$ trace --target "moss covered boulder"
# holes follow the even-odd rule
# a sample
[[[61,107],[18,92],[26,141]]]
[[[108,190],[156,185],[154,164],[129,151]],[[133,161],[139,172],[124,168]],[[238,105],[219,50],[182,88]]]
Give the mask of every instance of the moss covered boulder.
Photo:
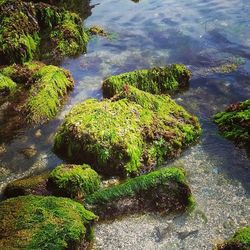
[[[103,85],[103,95],[108,98],[113,96],[126,89],[128,84],[142,90],[153,94],[170,93],[188,86],[189,79],[192,73],[183,65],[179,64],[172,64],[174,65],[163,67],[159,67],[148,69],[138,70],[113,76],[111,76],[104,80]]]
[[[250,226],[239,229],[236,233],[235,233],[233,237],[228,240],[223,244],[217,247],[216,249],[219,250],[250,250]]]
[[[88,196],[85,200],[85,204],[101,218],[107,218],[127,214],[142,212],[158,211],[173,212],[182,212],[192,207],[194,204],[191,192],[185,181],[185,175],[181,169],[172,167],[173,168],[165,168],[128,180],[121,184],[100,190]]]
[[[91,212],[85,209],[82,205],[67,198],[35,196],[29,195],[31,196],[22,196],[9,199],[0,203],[0,249],[30,249],[34,250],[61,249],[85,249],[86,246],[91,235],[91,226],[97,217]]]
[[[78,14],[69,11],[61,8],[44,3],[36,3],[17,0],[6,0],[0,2],[0,64],[23,63],[32,60],[33,58],[59,61],[66,56],[73,56],[86,51],[86,47],[88,40],[88,33],[84,30],[81,19]]]
[[[4,197],[6,198],[32,194],[37,195],[51,195],[74,198],[79,200],[96,191],[100,188],[100,178],[98,174],[88,165],[79,165],[61,164],[54,169],[50,172],[46,172],[38,175],[24,178],[10,182],[6,187],[4,191]]]
[[[9,77],[5,76],[4,75],[0,73],[0,97],[3,96],[8,96],[10,94],[15,92],[17,86],[15,82],[10,79]]]
[[[250,99],[246,100],[246,101],[233,104],[232,104],[227,108],[225,112],[220,112],[215,115],[214,118],[215,123],[218,124],[219,129],[221,133],[224,137],[228,139],[233,140],[238,143],[247,145],[250,149]]]
[[[15,103],[16,108],[18,111],[23,116],[25,114],[26,119],[21,118],[23,122],[25,119],[28,123],[37,124],[41,124],[55,117],[62,103],[65,96],[67,95],[68,91],[72,89],[74,85],[73,79],[70,73],[65,69],[50,65],[47,66],[41,63],[34,62],[32,63],[24,63],[24,65],[18,65],[16,64],[0,69],[0,74],[2,74],[4,79],[8,77],[16,82],[19,89],[16,94]],[[12,84],[11,90],[16,86]]]
[[[63,164],[55,168],[50,174],[49,180],[55,188],[57,193],[61,194],[62,196],[66,196],[74,198],[76,197],[81,199],[87,195],[91,194],[96,191],[100,188],[100,178],[98,174],[92,169],[91,169],[89,165],[83,164],[85,165],[79,165]]]
[[[0,59],[0,63],[11,63],[15,62],[22,63],[30,60],[33,58],[38,46],[40,42],[39,29],[38,23],[35,17],[36,13],[35,9],[33,4],[28,2],[24,2],[20,0],[8,0],[4,1],[0,1]]]
[[[187,146],[192,143],[197,139],[201,132],[198,120],[187,112],[177,104],[168,96],[153,95],[130,86],[127,90],[111,100],[106,99],[101,101],[90,99],[75,106],[66,117],[64,122],[60,127],[55,137],[54,148],[55,152],[59,154],[68,160],[73,163],[87,163],[94,167],[98,172],[109,175],[116,175],[137,174],[144,170],[148,171],[161,163],[165,160],[177,155]]]

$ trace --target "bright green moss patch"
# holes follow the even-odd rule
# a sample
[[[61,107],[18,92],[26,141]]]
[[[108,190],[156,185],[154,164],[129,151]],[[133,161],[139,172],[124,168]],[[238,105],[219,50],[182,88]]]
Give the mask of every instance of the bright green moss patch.
[[[197,119],[189,114],[180,106],[175,103],[170,97],[153,95],[139,90],[133,87],[129,87],[125,92],[111,100],[107,100],[99,101],[91,99],[75,106],[68,115],[56,134],[54,146],[55,151],[63,156],[72,162],[79,163],[85,162],[90,164],[99,172],[109,175],[119,175],[134,174],[139,172],[143,169],[150,169],[162,163],[162,161],[177,155],[181,150],[191,143],[195,141],[200,134],[201,130]]]
[[[243,102],[238,103],[230,105],[225,112],[222,112],[218,113],[214,116],[214,120],[216,124],[218,124],[220,132],[225,138],[236,141],[236,142],[241,143],[248,145],[249,145],[250,141],[250,99]]]
[[[88,237],[90,225],[97,218],[93,213],[87,210],[80,204],[69,199],[65,198],[34,196],[22,196],[9,199],[0,203],[0,249],[21,249],[44,250],[51,249],[55,250],[64,249],[77,249],[84,243],[83,241]]]
[[[35,82],[31,88],[29,97],[26,103],[27,117],[28,121],[32,123],[41,123],[46,121],[54,117],[57,114],[59,105],[61,104],[61,98],[66,95],[67,91],[73,87],[73,81],[68,71],[62,69],[52,65],[43,67],[34,74]]]
[[[103,93],[104,97],[111,97],[126,89],[127,85],[130,85],[136,87],[141,90],[155,94],[166,93],[170,93],[177,90],[187,86],[191,74],[189,70],[183,65],[179,64],[173,64],[173,65],[160,68],[160,67],[149,69],[142,70],[138,70],[114,76],[111,76],[104,80],[103,85]]]
[[[194,205],[192,196],[189,188],[185,182],[185,175],[181,169],[172,167],[173,168],[164,168],[129,180],[121,184],[100,190],[88,196],[85,200],[85,204],[90,207],[99,215],[103,218],[120,214],[137,212],[142,211],[160,211],[164,210],[179,211],[183,211],[193,206]]]
[[[34,17],[35,15],[35,9],[33,4],[31,3],[22,2],[21,0],[9,0],[1,3],[0,6],[0,63],[11,63],[15,62],[20,63],[31,60],[33,58],[38,46],[40,42],[39,31],[38,23]]]
[[[98,174],[86,164],[82,165],[78,165],[62,164],[54,169],[51,173],[49,179],[54,185],[59,192],[63,194],[63,196],[68,196],[74,198],[76,197],[81,198],[92,193],[96,191],[100,188],[100,178]]]
[[[221,250],[249,250],[250,248],[250,226],[242,228],[240,228],[234,235],[234,236],[223,244],[217,247],[219,248],[216,249]]]
[[[13,81],[8,77],[7,77],[0,73],[0,96],[3,96],[11,94],[11,93],[15,92],[17,86],[15,82]]]

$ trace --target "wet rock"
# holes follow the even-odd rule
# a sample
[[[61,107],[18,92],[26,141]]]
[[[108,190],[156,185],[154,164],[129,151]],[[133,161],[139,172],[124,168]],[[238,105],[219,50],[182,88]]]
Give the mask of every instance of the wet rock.
[[[40,129],[38,129],[35,133],[35,137],[38,138],[40,138],[42,135],[42,133]]]
[[[216,247],[218,248],[215,249],[220,250],[249,250],[250,248],[250,228],[249,226],[247,227],[241,228],[228,240],[224,243]]]
[[[142,212],[158,211],[165,212],[182,212],[193,206],[193,202],[191,192],[185,181],[185,176],[181,169],[175,168],[165,168],[128,180],[121,184],[106,188],[93,193],[92,195],[87,196],[84,202],[89,209],[94,212],[103,219],[110,218],[121,215]]]
[[[12,182],[7,185],[4,191],[4,195],[6,198],[32,194],[35,195],[52,195],[59,196],[68,197],[79,200],[83,199],[87,195],[92,193],[100,188],[100,179],[97,173],[93,170],[87,165],[79,165],[61,164],[55,168],[52,172],[46,172],[35,176],[27,177],[22,179],[16,180]]]
[[[139,89],[153,94],[172,93],[175,91],[182,89],[188,86],[189,79],[192,73],[183,65],[177,64],[172,64],[174,65],[164,67],[162,68],[158,67],[150,69],[131,71],[133,72],[124,73],[119,75],[111,76],[104,80],[103,85],[103,96],[109,98],[122,91],[126,90],[128,84]]]
[[[34,157],[37,153],[37,151],[35,147],[34,146],[30,146],[32,147],[25,148],[20,151],[20,153],[22,153],[25,157],[29,159],[30,158]]]
[[[178,238],[182,240],[183,240],[188,237],[191,236],[196,236],[198,234],[198,230],[194,230],[192,231],[188,231],[178,232]]]
[[[225,112],[220,112],[215,115],[214,118],[215,123],[218,124],[219,129],[221,134],[226,138],[232,140],[233,140],[237,143],[246,145],[249,149],[250,147],[250,99],[248,99],[248,100],[230,105],[226,110]]]
[[[30,196],[22,196],[6,200],[0,203],[0,249],[32,249],[36,250],[47,249],[85,249],[86,246],[92,234],[91,225],[97,218],[93,213],[85,209],[82,205],[67,198],[48,197],[28,195]]]
[[[197,139],[201,132],[197,118],[187,113],[182,107],[178,105],[168,96],[153,95],[130,86],[127,90],[121,93],[110,100],[105,99],[101,101],[90,99],[82,103],[75,106],[66,117],[64,122],[60,127],[55,137],[54,149],[56,153],[74,163],[89,163],[96,171],[106,175],[117,175],[121,176],[137,174],[143,171],[149,171],[159,165],[165,160],[178,155],[184,148]]]

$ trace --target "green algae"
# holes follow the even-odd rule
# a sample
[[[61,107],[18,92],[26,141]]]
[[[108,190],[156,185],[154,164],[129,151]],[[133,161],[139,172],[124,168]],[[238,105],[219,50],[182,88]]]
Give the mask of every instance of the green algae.
[[[0,62],[3,63],[15,63],[13,62],[21,63],[32,60],[39,44],[40,43],[39,30],[38,24],[33,16],[35,16],[35,9],[33,4],[20,1],[9,0],[0,3],[0,24],[1,22],[0,31]]]
[[[29,123],[42,123],[48,120],[53,118],[58,112],[58,108],[61,104],[61,98],[66,95],[67,91],[73,87],[73,81],[71,77],[69,72],[63,69],[59,68],[55,66],[49,65],[50,66],[45,66],[40,69],[33,75],[35,82],[31,87],[29,97],[26,103],[25,108],[27,112],[27,119]]]
[[[250,226],[245,227],[241,228],[234,234],[234,235],[231,239],[227,240],[224,244],[221,245],[216,249],[221,250],[249,250],[250,248]]]
[[[99,101],[91,99],[75,106],[66,117],[55,137],[54,148],[55,152],[63,156],[71,162],[78,163],[89,163],[99,172],[109,175],[115,175],[137,174],[142,170],[154,168],[165,160],[175,156],[188,145],[197,139],[201,132],[197,118],[187,113],[182,107],[178,105],[168,96],[153,95],[130,86],[127,90],[110,100],[105,100]]]
[[[98,174],[94,170],[90,168],[90,166],[85,164],[83,165],[78,165],[62,164],[54,169],[50,174],[49,179],[54,185],[59,192],[64,196],[68,196],[72,198],[76,197],[81,198],[92,193],[96,191],[100,188],[100,178]]]
[[[65,198],[34,196],[30,195],[9,199],[0,203],[0,249],[15,249],[38,250],[53,249],[57,250],[62,249],[76,249],[82,245],[83,240],[87,238],[90,231],[89,229],[92,223],[97,217],[91,212],[87,210],[80,204],[69,199]]]
[[[8,95],[14,93],[17,87],[16,83],[9,78],[10,77],[4,76],[4,75],[0,73],[0,96],[3,95]]]
[[[135,212],[134,208],[139,211],[142,207],[147,210],[166,210],[171,208],[175,211],[183,211],[194,206],[194,202],[190,190],[186,184],[185,175],[183,171],[178,168],[173,167],[169,168],[165,168],[128,180],[121,184],[99,190],[86,198],[84,202],[99,215],[103,217],[111,216],[117,213],[124,213],[123,203],[122,201],[130,199],[132,204],[129,210],[134,211]],[[128,201],[126,206],[130,206]],[[139,201],[139,209],[137,206]]]
[[[217,113],[214,117],[214,122],[218,125],[220,132],[225,138],[236,141],[238,143],[248,144],[249,146],[250,140],[250,134],[249,130],[250,126],[250,99],[243,102],[238,103],[230,105],[225,112],[221,112]]]
[[[127,88],[125,86],[130,85],[136,87],[141,90],[152,93],[152,94],[171,93],[185,87],[188,85],[188,81],[191,75],[190,71],[183,65],[179,64],[172,64],[174,65],[163,67],[164,68],[159,67],[148,69],[138,70],[106,78],[103,83],[103,93],[104,97],[111,97]]]

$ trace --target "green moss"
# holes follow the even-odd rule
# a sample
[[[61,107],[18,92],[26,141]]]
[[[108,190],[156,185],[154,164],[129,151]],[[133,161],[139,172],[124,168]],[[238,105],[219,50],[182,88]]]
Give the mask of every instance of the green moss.
[[[9,77],[5,76],[4,75],[0,73],[0,96],[3,95],[8,95],[14,92],[15,92],[17,86],[15,82],[10,79]]]
[[[131,199],[131,209],[132,211],[134,206],[138,206],[137,202],[139,201],[139,207],[143,207],[150,210],[166,209],[172,207],[177,211],[178,209],[185,210],[188,208],[193,207],[194,203],[191,193],[185,181],[185,175],[181,169],[172,167],[173,168],[165,168],[128,180],[124,183],[103,189],[102,189],[88,196],[85,200],[85,204],[93,209],[103,216],[106,211],[108,213],[109,208],[114,209],[113,212],[116,213],[114,207],[117,205],[116,209],[124,210],[122,209],[123,204],[122,200],[126,200]]]
[[[141,90],[149,92],[155,94],[166,93],[170,93],[184,87],[188,85],[188,81],[191,74],[189,70],[183,65],[177,64],[172,65],[161,68],[159,67],[146,70],[138,70],[114,76],[109,77],[103,81],[103,93],[104,97],[111,97],[126,89],[127,85],[131,85]]]
[[[98,174],[94,170],[90,168],[90,166],[85,164],[83,165],[70,165],[62,164],[54,169],[49,176],[49,180],[53,182],[56,187],[63,196],[68,196],[73,198],[78,197],[84,197],[96,191],[100,188],[100,178]]]
[[[96,217],[93,213],[87,210],[80,204],[69,199],[65,198],[34,196],[22,196],[9,199],[0,203],[0,249],[17,249],[36,250],[54,249],[56,250],[69,248],[75,245],[76,247],[80,245],[85,237],[88,237],[88,231],[87,229]]]
[[[170,97],[153,95],[139,90],[133,87],[129,87],[126,91],[117,96],[111,100],[107,100],[99,101],[91,99],[75,106],[68,115],[56,135],[54,147],[55,151],[73,162],[81,163],[86,162],[94,166],[96,170],[109,175],[116,174],[120,175],[137,173],[143,168],[149,168],[161,163],[163,159],[167,159],[177,154],[190,143],[196,140],[200,134],[201,130],[197,119],[189,114],[180,106],[175,103]]]
[[[40,38],[38,33],[39,29],[38,25],[34,17],[35,15],[35,9],[33,3],[26,3],[19,0],[15,1],[13,0],[9,0],[4,2],[0,6],[0,24],[1,22],[0,31],[0,62],[5,63],[23,63],[26,61],[32,60],[40,42]]]
[[[234,235],[234,236],[223,244],[218,247],[219,250],[249,250],[250,248],[250,226],[242,228],[240,228]]]
[[[35,80],[35,84],[31,88],[29,97],[26,103],[26,109],[28,114],[27,118],[30,123],[41,123],[46,121],[54,117],[57,114],[59,105],[61,104],[61,99],[67,92],[67,91],[73,87],[73,81],[68,71],[62,69],[52,65],[43,67],[36,72],[33,76]]]
[[[38,4],[37,9],[39,20],[40,26],[44,27],[43,36],[50,41],[45,42],[45,47],[50,46],[52,51],[49,52],[49,56],[60,57],[70,56],[74,56],[81,53],[86,52],[86,47],[88,40],[88,36],[87,32],[83,29],[82,25],[82,21],[80,17],[76,14],[68,11],[47,5],[42,4]]]
[[[220,132],[225,138],[233,140],[237,142],[248,144],[250,143],[250,134],[249,130],[250,124],[250,99],[243,102],[230,105],[226,111],[224,112],[217,113],[214,117],[214,121],[218,124]]]

